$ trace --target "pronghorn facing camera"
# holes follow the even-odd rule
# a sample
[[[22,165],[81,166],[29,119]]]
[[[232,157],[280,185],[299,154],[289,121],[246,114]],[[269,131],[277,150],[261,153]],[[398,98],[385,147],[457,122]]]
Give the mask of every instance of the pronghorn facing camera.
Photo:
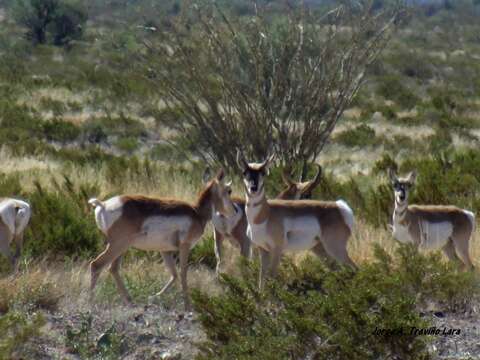
[[[247,228],[248,224],[245,212],[245,199],[232,197],[233,204],[236,209],[236,213],[230,217],[226,217],[217,212],[212,215],[212,222],[214,226],[215,253],[217,262],[216,269],[217,276],[219,275],[222,259],[222,244],[224,239],[228,238],[234,246],[240,247],[240,251],[242,256],[249,258],[251,253],[250,246],[250,240],[247,235]],[[321,173],[321,167],[317,164],[317,172],[314,178],[308,181],[302,182],[295,182],[290,177],[289,172],[285,171],[282,172],[282,179],[287,187],[277,196],[277,199],[290,200],[307,199],[311,198],[313,190],[317,187],[320,181]]]
[[[421,249],[441,249],[450,260],[460,259],[466,269],[473,269],[473,265],[469,255],[469,242],[475,230],[475,216],[472,212],[453,206],[408,205],[408,196],[415,183],[416,177],[416,171],[411,172],[406,178],[399,178],[392,169],[389,169],[389,176],[393,187],[395,199],[395,207],[393,215],[393,237],[403,243],[410,243]]]
[[[238,165],[243,171],[243,178],[246,195],[246,213],[248,224],[248,230],[252,243],[259,248],[261,259],[261,267],[259,285],[261,290],[268,270],[275,277],[282,254],[286,251],[312,250],[317,256],[324,258],[332,258],[339,262],[355,269],[355,265],[347,253],[347,243],[352,231],[354,220],[353,212],[344,201],[328,202],[308,200],[295,200],[291,201],[279,200],[267,200],[265,195],[264,180],[273,157],[270,157],[262,163],[248,163],[239,151],[237,157]]]
[[[10,198],[0,198],[0,252],[8,258],[14,270],[17,270],[17,262],[21,254],[23,246],[23,237],[25,229],[29,222],[31,215],[30,205],[23,201]],[[10,245],[13,241],[15,244],[15,254],[12,254],[10,250]]]
[[[144,250],[155,250],[160,252],[171,277],[167,283],[157,295],[161,295],[172,286],[177,277],[174,254],[179,251],[181,285],[185,303],[186,310],[190,310],[190,302],[188,294],[187,275],[188,256],[191,249],[202,236],[206,224],[211,218],[213,212],[217,211],[226,216],[231,216],[235,211],[229,197],[228,188],[223,182],[224,174],[222,169],[213,179],[207,183],[194,204],[172,199],[125,195],[114,197],[103,202],[93,198],[88,202],[95,207],[95,218],[98,226],[105,235],[107,244],[106,249],[95,259],[90,263],[91,273],[91,297],[101,270],[110,263],[110,271],[114,278],[121,296],[125,303],[131,303],[130,297],[119,275],[120,258],[130,246]]]

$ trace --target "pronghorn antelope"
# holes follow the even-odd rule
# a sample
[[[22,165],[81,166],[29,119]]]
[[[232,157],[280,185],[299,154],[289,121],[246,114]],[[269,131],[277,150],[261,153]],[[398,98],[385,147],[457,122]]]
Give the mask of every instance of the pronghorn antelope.
[[[24,201],[8,198],[0,199],[0,252],[9,259],[14,270],[16,270],[18,258],[20,257],[23,246],[23,237],[25,229],[29,222],[31,214],[30,205]],[[10,245],[13,241],[15,244],[15,254],[12,254],[10,250]]]
[[[403,243],[411,243],[421,249],[441,249],[450,260],[460,259],[466,269],[472,269],[473,265],[469,255],[469,242],[475,230],[475,216],[472,212],[452,206],[442,206],[408,205],[408,195],[415,183],[416,177],[416,171],[411,172],[406,178],[399,178],[391,168],[389,175],[394,190],[395,204],[392,229],[394,238]]]
[[[215,253],[217,262],[216,269],[216,273],[218,277],[220,271],[222,258],[222,246],[224,238],[230,239],[233,245],[240,247],[241,256],[250,257],[250,241],[247,235],[247,227],[248,223],[245,213],[245,200],[237,197],[232,197],[232,201],[237,213],[230,217],[226,217],[216,211],[212,217],[212,222],[214,226],[214,231]],[[313,179],[305,182],[296,182],[292,180],[285,170],[282,173],[282,179],[287,187],[277,196],[277,199],[290,200],[307,199],[311,197],[313,191],[319,183],[321,175],[321,167],[317,164],[317,173]]]
[[[248,223],[248,234],[253,244],[259,248],[261,259],[261,267],[259,285],[261,290],[268,270],[275,277],[282,254],[288,250],[297,251],[310,249],[318,256],[324,258],[332,258],[355,269],[355,265],[348,255],[346,247],[353,228],[354,220],[353,212],[344,201],[328,202],[308,200],[295,200],[291,201],[279,200],[267,200],[265,195],[264,180],[273,156],[261,163],[248,163],[239,151],[237,157],[238,166],[242,169],[246,195],[246,215]]]
[[[97,225],[105,235],[107,244],[106,249],[95,259],[90,263],[91,273],[91,282],[90,289],[92,297],[99,274],[104,267],[110,264],[110,271],[114,278],[121,296],[125,303],[130,304],[131,299],[119,275],[119,267],[122,254],[131,246],[139,249],[160,251],[166,266],[172,277],[157,295],[161,295],[172,286],[177,277],[174,253],[179,252],[181,282],[186,311],[190,309],[187,281],[187,273],[188,257],[190,250],[202,236],[206,224],[211,218],[213,212],[217,211],[226,216],[231,216],[235,211],[231,202],[228,191],[229,186],[223,183],[224,173],[221,169],[212,181],[207,183],[199,195],[195,204],[191,204],[177,200],[161,198],[150,198],[142,196],[117,196],[102,202],[96,199],[89,200],[90,204],[95,207],[95,217]]]

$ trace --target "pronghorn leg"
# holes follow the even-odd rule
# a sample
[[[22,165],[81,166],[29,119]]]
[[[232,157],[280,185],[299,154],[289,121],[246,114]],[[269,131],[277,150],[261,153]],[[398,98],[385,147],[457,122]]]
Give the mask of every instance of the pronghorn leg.
[[[90,263],[91,280],[90,289],[90,298],[93,299],[94,291],[98,278],[102,270],[120,256],[127,250],[130,244],[127,240],[122,242],[123,238],[117,238],[115,242],[111,241],[107,243],[107,248]]]
[[[19,259],[20,259],[23,248],[24,237],[24,233],[22,231],[20,234],[16,235],[14,239],[15,245],[14,266],[14,271],[17,272],[19,267]]]
[[[316,246],[312,248],[312,252],[318,257],[324,261],[330,270],[335,270],[337,269],[337,265],[335,261],[328,255],[322,243],[318,242]]]
[[[260,263],[259,284],[259,291],[263,291],[265,279],[269,268],[271,258],[270,253],[262,248],[259,247],[258,250],[260,254]]]
[[[278,270],[282,255],[282,249],[278,247],[275,247],[271,252],[271,258],[270,256],[271,261],[270,266],[270,274],[273,278],[277,276]]]
[[[120,276],[119,271],[119,270],[121,263],[122,256],[119,256],[112,262],[109,269],[115,281],[117,287],[120,293],[122,299],[126,305],[131,305],[132,303],[131,298]]]
[[[252,255],[251,247],[251,243],[249,238],[246,234],[242,234],[240,238],[241,255],[248,259],[251,259]]]
[[[190,242],[180,243],[179,249],[180,267],[180,273],[182,290],[184,299],[185,307],[185,311],[191,311],[191,305],[188,290],[187,278],[188,262],[188,258],[190,250]]]
[[[2,224],[0,224],[0,253],[4,255],[9,261],[11,263],[13,270],[15,267],[15,261],[14,257],[11,252],[10,248],[10,244],[13,238],[12,234],[6,226]]]
[[[177,273],[175,261],[174,254],[173,252],[161,252],[161,255],[163,259],[164,263],[171,275],[171,277],[167,283],[164,286],[156,295],[156,296],[160,296],[168,290],[174,283],[178,276]]]
[[[463,264],[462,268],[465,270],[473,270],[474,268],[473,264],[470,258],[469,251],[469,244],[470,234],[460,234],[462,235],[452,236],[453,247],[454,246],[456,254]]]
[[[460,260],[457,255],[455,249],[452,239],[450,238],[446,245],[444,246],[442,250],[447,257],[450,261],[455,262],[460,261]]]
[[[221,264],[222,252],[222,246],[223,240],[224,238],[222,234],[215,229],[214,232],[214,236],[215,246],[214,251],[215,249],[216,263],[216,276],[218,277],[220,273]]]
[[[348,255],[347,248],[348,239],[350,235],[350,231],[344,230],[345,231],[339,230],[335,231],[330,229],[324,233],[322,237],[322,244],[328,256],[336,260],[342,264],[349,266],[356,271],[357,267]]]

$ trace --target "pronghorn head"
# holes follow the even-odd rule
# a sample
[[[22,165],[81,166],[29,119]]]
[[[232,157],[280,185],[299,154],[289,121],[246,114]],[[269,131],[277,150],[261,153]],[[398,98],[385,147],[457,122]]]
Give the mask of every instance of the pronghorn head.
[[[231,188],[231,181],[227,183],[224,182],[225,178],[223,169],[220,169],[213,179],[206,184],[206,189],[210,189],[212,202],[215,210],[216,211],[225,216],[231,216],[235,214],[236,210],[231,200],[230,196],[232,191]],[[204,174],[204,182],[206,179],[206,174]]]
[[[320,182],[322,169],[320,165],[317,164],[317,173],[314,178],[308,181],[302,182],[296,182],[292,180],[289,174],[290,172],[285,169],[282,173],[282,177],[283,181],[287,187],[279,194],[277,198],[282,199],[296,200],[301,199],[311,199],[313,190],[317,187]]]
[[[407,201],[408,201],[408,196],[409,192],[414,185],[416,180],[416,172],[415,170],[411,172],[404,178],[399,178],[396,174],[395,170],[389,168],[389,176],[394,190],[395,200],[399,205]]]
[[[268,174],[268,170],[273,160],[274,156],[273,154],[268,156],[266,160],[260,163],[248,163],[245,159],[242,153],[239,150],[237,153],[237,162],[239,167],[242,171],[244,184],[248,195],[255,198],[259,194],[263,194],[264,181],[264,177]]]

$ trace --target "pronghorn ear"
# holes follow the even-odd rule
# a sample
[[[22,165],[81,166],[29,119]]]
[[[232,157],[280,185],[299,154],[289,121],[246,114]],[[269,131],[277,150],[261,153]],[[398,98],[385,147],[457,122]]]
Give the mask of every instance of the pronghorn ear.
[[[393,168],[389,168],[388,170],[388,174],[391,182],[394,183],[398,180],[397,175],[396,177],[396,172]]]
[[[273,152],[272,154],[268,156],[266,160],[262,163],[261,168],[264,172],[268,174],[270,165],[271,165],[275,157],[275,155]]]
[[[411,185],[415,184],[416,179],[417,175],[417,174],[416,170],[413,170],[408,176],[408,181]]]
[[[240,149],[238,149],[237,152],[236,161],[237,159],[237,164],[240,170],[242,171],[248,168],[248,162],[246,161],[244,156]]]
[[[225,176],[223,168],[221,168],[218,172],[215,177],[217,181],[222,182]]]
[[[211,178],[212,174],[211,176],[211,171],[210,167],[206,167],[202,176],[202,179],[203,183],[207,183]]]

